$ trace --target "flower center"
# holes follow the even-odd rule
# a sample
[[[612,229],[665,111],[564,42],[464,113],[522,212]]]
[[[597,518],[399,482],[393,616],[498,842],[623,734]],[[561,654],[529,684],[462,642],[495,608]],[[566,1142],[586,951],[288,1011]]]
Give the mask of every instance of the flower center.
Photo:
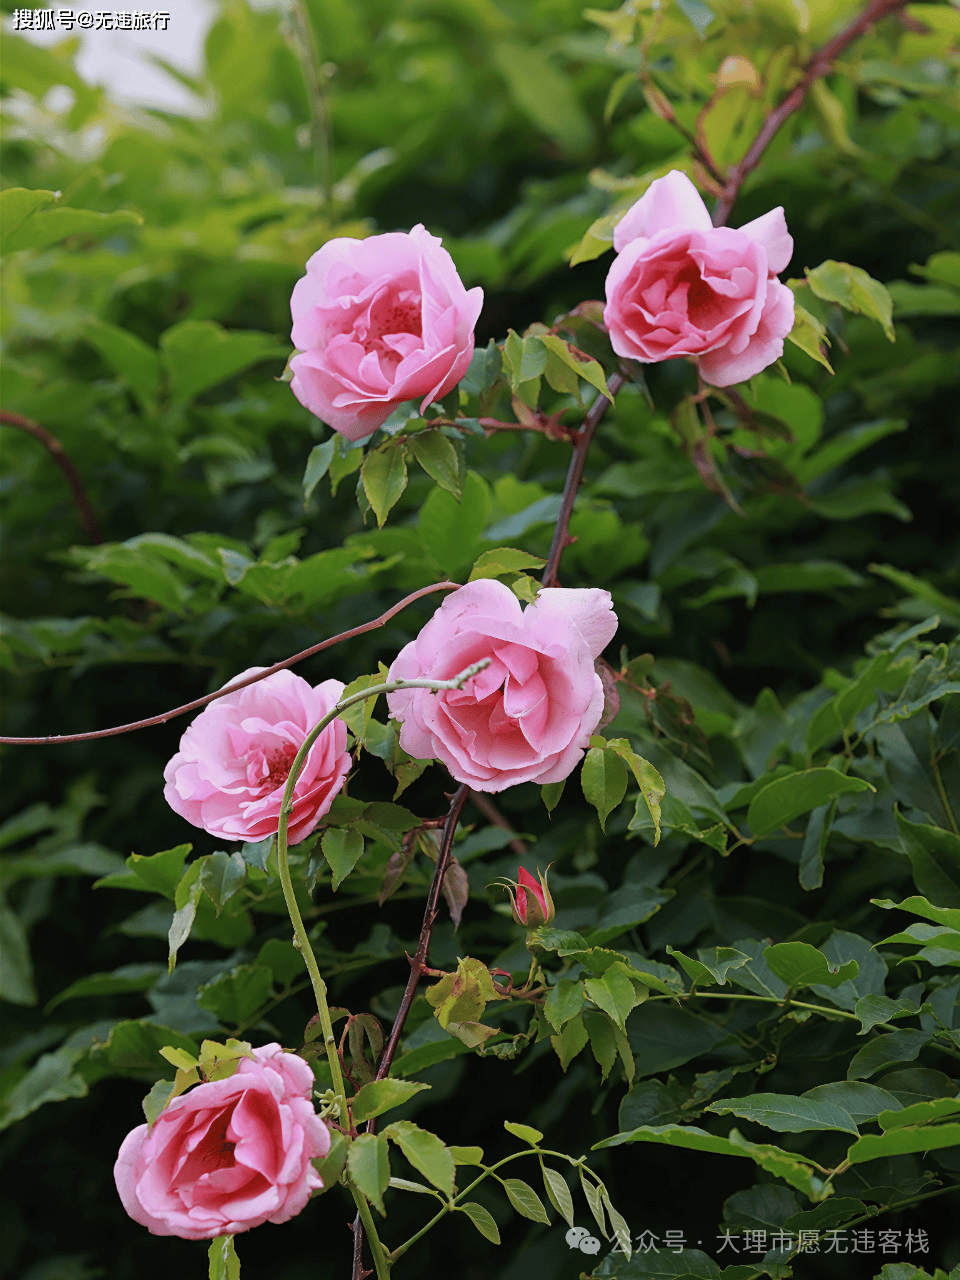
[[[289,775],[292,764],[298,750],[292,744],[288,744],[273,751],[266,756],[266,762],[269,768],[269,772],[261,784],[261,793],[268,793],[284,785]]]

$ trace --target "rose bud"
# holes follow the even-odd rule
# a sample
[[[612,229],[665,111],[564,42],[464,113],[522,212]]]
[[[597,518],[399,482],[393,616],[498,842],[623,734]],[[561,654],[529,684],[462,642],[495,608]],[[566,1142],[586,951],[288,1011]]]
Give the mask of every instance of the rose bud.
[[[553,921],[555,914],[555,907],[547,884],[546,873],[538,873],[539,879],[530,874],[524,867],[518,869],[518,882],[506,882],[511,901],[513,919],[520,925],[531,932]]]

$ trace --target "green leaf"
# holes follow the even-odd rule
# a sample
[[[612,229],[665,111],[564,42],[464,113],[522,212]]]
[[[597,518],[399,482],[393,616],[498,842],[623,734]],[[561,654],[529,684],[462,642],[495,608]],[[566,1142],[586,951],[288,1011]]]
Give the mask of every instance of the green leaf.
[[[809,944],[801,942],[788,942],[771,945],[763,953],[764,959],[772,972],[784,982],[790,990],[813,985],[821,985],[831,988],[839,987],[843,983],[857,976],[860,967],[855,959],[834,969],[824,954]]]
[[[887,910],[903,910],[922,916],[934,922],[960,930],[960,909],[935,906],[924,897],[918,896],[912,896],[899,903],[882,899],[871,899],[872,904]]]
[[[146,412],[152,412],[155,408],[161,380],[161,369],[159,353],[128,330],[100,321],[88,328],[85,338],[100,354],[106,362],[129,386]]]
[[[855,1011],[862,1024],[859,1034],[863,1035],[872,1030],[875,1025],[888,1022],[892,1019],[908,1015],[915,1015],[919,1013],[920,1008],[914,1000],[906,1000],[901,997],[894,999],[878,995],[867,995],[857,1001]]]
[[[68,1000],[86,996],[92,997],[113,994],[148,991],[163,973],[163,966],[152,962],[125,965],[109,973],[93,974],[77,980],[59,993],[44,1008],[47,1015],[60,1004]]]
[[[587,752],[581,770],[581,784],[584,796],[597,810],[601,828],[605,830],[605,821],[610,812],[617,807],[625,795],[627,784],[627,767],[617,752],[591,746]]]
[[[544,1136],[542,1132],[530,1126],[514,1122],[504,1121],[504,1128],[509,1132],[523,1141],[528,1143],[532,1146],[536,1146]]]
[[[268,968],[243,964],[200,987],[197,997],[197,1005],[215,1014],[219,1021],[228,1027],[239,1026],[248,1022],[269,1003],[274,994],[272,982],[273,976]]]
[[[385,445],[368,453],[364,461],[361,473],[363,489],[378,521],[378,526],[382,527],[390,511],[402,495],[407,485],[407,472],[405,448],[397,439],[391,439]]]
[[[461,495],[460,464],[459,455],[451,442],[439,430],[413,434],[409,438],[408,443],[414,456],[423,469],[443,488],[459,499]]]
[[[686,1149],[711,1152],[749,1158],[775,1176],[780,1177],[815,1200],[822,1198],[825,1190],[824,1184],[813,1172],[812,1163],[807,1157],[766,1144],[755,1144],[746,1140],[734,1128],[727,1137],[714,1135],[694,1126],[666,1125],[662,1126],[643,1126],[631,1132],[618,1134],[595,1144],[593,1149],[601,1149],[629,1142],[652,1142]]]
[[[350,1145],[347,1161],[348,1174],[352,1183],[378,1210],[385,1217],[383,1195],[389,1185],[390,1173],[388,1142],[384,1134],[361,1134]]]
[[[898,810],[895,816],[900,839],[900,848],[910,860],[914,882],[922,895],[939,907],[960,908],[960,839],[952,833],[930,824],[914,823],[902,816]]]
[[[575,374],[586,381],[612,403],[613,399],[609,392],[604,372],[600,364],[595,360],[586,356],[555,335],[543,334],[540,339],[546,349]]]
[[[199,880],[200,865],[198,861],[190,866],[178,886],[174,914],[168,930],[168,972],[173,972],[179,950],[189,937],[193,927],[202,890]]]
[[[209,1269],[208,1274],[209,1280],[240,1280],[240,1261],[235,1251],[233,1235],[223,1235],[212,1240],[208,1251]]]
[[[24,249],[44,249],[72,236],[84,239],[98,239],[123,228],[142,225],[143,219],[140,214],[127,210],[107,214],[65,206],[52,209],[39,209],[23,219],[17,227],[4,235],[3,252],[13,252]]]
[[[38,211],[55,202],[59,197],[59,193],[47,190],[12,187],[0,192],[0,253],[7,253],[9,244],[14,243],[17,230]]]
[[[425,1083],[392,1078],[390,1077],[368,1083],[359,1090],[351,1106],[354,1123],[359,1124],[403,1104],[416,1094],[432,1086]]]
[[[793,1214],[783,1224],[784,1229],[796,1234],[803,1230],[828,1231],[864,1214],[866,1209],[865,1203],[851,1197],[833,1197],[821,1203],[812,1209]]]
[[[33,1006],[38,1002],[27,935],[19,916],[0,899],[0,998],[18,1006]]]
[[[544,784],[541,788],[541,797],[548,814],[552,814],[553,810],[559,802],[565,786],[565,779],[556,783]]]
[[[350,1143],[343,1135],[335,1130],[331,1130],[330,1135],[331,1145],[326,1157],[318,1157],[311,1160],[313,1167],[323,1182],[322,1190],[313,1194],[321,1194],[329,1190],[339,1182],[346,1167]]]
[[[705,1110],[718,1114],[732,1114],[780,1132],[804,1132],[814,1130],[836,1130],[857,1134],[857,1127],[850,1115],[838,1105],[809,1098],[769,1093],[757,1093],[744,1098],[726,1100],[708,1105]]]
[[[429,493],[420,510],[419,525],[420,538],[425,550],[443,572],[456,579],[460,572],[475,561],[481,549],[481,537],[489,521],[491,498],[487,484],[474,472],[468,471],[464,478],[462,499],[458,503],[452,494],[438,488]]]
[[[385,1127],[384,1135],[395,1142],[412,1165],[435,1186],[449,1198],[454,1195],[455,1167],[454,1158],[441,1139],[432,1133],[422,1129],[410,1121],[400,1120]]]
[[[931,1038],[929,1033],[921,1030],[902,1030],[879,1036],[864,1046],[848,1064],[847,1079],[852,1081],[865,1079],[893,1063],[911,1061],[917,1058],[921,1049]]]
[[[321,841],[323,854],[333,873],[332,886],[334,892],[354,868],[362,855],[364,848],[364,839],[362,834],[354,828],[331,827],[324,831]]]
[[[544,1015],[555,1031],[560,1031],[564,1024],[580,1012],[584,1003],[584,993],[583,984],[578,980],[560,978],[549,992],[544,1007]]]
[[[960,1097],[942,1097],[909,1105],[903,1108],[899,1107],[879,1113],[878,1121],[882,1130],[887,1131],[913,1125],[924,1124],[957,1115],[960,1111]]]
[[[548,46],[540,48],[511,41],[497,41],[490,51],[492,63],[505,81],[508,91],[516,106],[542,132],[574,153],[582,153],[590,146],[593,131],[589,120],[579,102],[575,87],[566,74],[550,59]]]
[[[229,332],[214,321],[189,319],[169,328],[159,337],[162,357],[168,373],[171,400],[178,404],[184,404],[229,378],[262,361],[286,358],[290,348],[277,345],[275,339],[269,334],[245,330]]]
[[[83,1075],[74,1069],[83,1052],[81,1048],[64,1046],[52,1053],[44,1053],[6,1096],[0,1116],[0,1130],[7,1128],[47,1103],[87,1096],[88,1084]]]
[[[834,372],[825,355],[830,345],[825,326],[808,311],[798,303],[795,303],[795,315],[793,328],[788,336],[789,340],[830,372]]]
[[[863,1136],[848,1149],[846,1157],[851,1164],[863,1163],[874,1159],[960,1146],[960,1123],[946,1123],[892,1129],[880,1135],[869,1134]]]
[[[574,1208],[572,1196],[565,1180],[559,1172],[541,1163],[541,1169],[543,1177],[545,1190],[548,1198],[555,1209],[564,1219],[570,1227],[574,1227]]]
[[[562,1069],[565,1073],[570,1063],[586,1046],[588,1042],[588,1035],[582,1015],[577,1015],[566,1022],[558,1034],[550,1037],[550,1041],[560,1061]]]
[[[184,863],[192,848],[191,844],[184,844],[151,856],[132,854],[126,860],[127,872],[103,877],[95,883],[94,888],[105,887],[127,888],[157,893],[172,900],[183,875]]]
[[[604,1082],[616,1063],[617,1055],[616,1025],[607,1014],[596,1010],[588,1010],[583,1015],[584,1024],[587,1030],[592,1053],[601,1068],[601,1082]]]
[[[459,1146],[447,1147],[453,1157],[456,1165],[471,1166],[483,1166],[483,1149],[478,1146],[463,1147]]]
[[[588,997],[611,1017],[621,1028],[625,1028],[626,1018],[639,1001],[637,989],[632,981],[627,966],[620,961],[611,965],[599,978],[588,978],[583,984]]]
[[[741,967],[749,961],[749,956],[730,947],[717,947],[697,951],[698,959],[693,959],[668,945],[666,949],[669,954],[676,957],[694,985],[725,985],[727,981],[727,970]]]
[[[175,1089],[174,1083],[160,1079],[154,1084],[142,1101],[142,1108],[149,1127],[153,1126],[160,1114],[174,1095]]]
[[[318,483],[328,471],[332,462],[337,441],[337,436],[333,435],[326,441],[315,446],[309,454],[302,482],[304,507],[308,503]]]
[[[227,854],[221,850],[203,858],[200,879],[201,887],[214,906],[218,917],[226,902],[236,894],[245,882],[247,867],[240,853]]]
[[[456,1210],[465,1213],[479,1232],[494,1244],[500,1245],[500,1235],[495,1221],[489,1211],[477,1202],[468,1202],[456,1205]]]
[[[889,1109],[897,1109],[899,1104],[893,1094],[882,1088],[862,1082],[850,1081],[839,1081],[817,1086],[801,1095],[807,1099],[840,1107],[858,1124],[874,1120],[880,1113]]]
[[[483,553],[475,563],[469,577],[469,581],[486,578],[498,578],[502,575],[529,569],[541,569],[546,561],[524,551],[506,547],[500,547]]]
[[[747,822],[754,837],[765,836],[790,822],[797,817],[827,803],[835,797],[844,794],[876,790],[869,783],[857,777],[849,776],[831,768],[814,768],[775,779],[755,796],[748,809]]]
[[[517,1178],[508,1178],[503,1180],[503,1188],[512,1207],[525,1218],[549,1225],[550,1220],[542,1202],[529,1184]]]
[[[886,288],[861,268],[828,259],[812,270],[804,269],[811,290],[822,300],[837,303],[846,309],[865,316],[878,322],[891,342],[895,341],[895,334],[892,322],[892,301]]]
[[[602,1237],[609,1239],[606,1223],[604,1204],[600,1187],[587,1178],[583,1165],[579,1165],[578,1170],[582,1188],[589,1207]]]
[[[615,1208],[605,1187],[601,1187],[601,1199],[608,1216],[611,1229],[619,1247],[629,1259],[632,1253],[631,1236],[629,1225],[623,1217]]]
[[[661,805],[666,789],[663,779],[655,767],[632,750],[629,742],[625,739],[614,739],[607,742],[607,749],[616,753],[630,768],[639,787],[654,825],[654,845],[659,844],[661,833]]]

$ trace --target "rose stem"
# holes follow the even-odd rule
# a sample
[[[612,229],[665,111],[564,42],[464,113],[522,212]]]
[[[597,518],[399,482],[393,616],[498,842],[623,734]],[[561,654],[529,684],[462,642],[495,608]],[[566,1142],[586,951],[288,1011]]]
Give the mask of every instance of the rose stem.
[[[440,590],[457,590],[461,584],[443,581],[419,589],[409,595],[375,619],[320,642],[253,675],[235,682],[193,701],[152,717],[107,729],[76,734],[38,737],[0,737],[0,745],[56,745],[105,738],[164,723],[173,718],[197,709],[211,702],[262,680],[344,640],[348,640],[382,626],[410,604],[427,594]]]

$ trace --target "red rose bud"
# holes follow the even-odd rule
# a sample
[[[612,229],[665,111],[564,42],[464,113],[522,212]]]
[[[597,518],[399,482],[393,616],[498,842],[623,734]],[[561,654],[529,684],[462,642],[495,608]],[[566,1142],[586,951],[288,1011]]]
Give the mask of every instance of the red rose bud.
[[[529,931],[533,931],[543,925],[551,923],[555,915],[555,907],[547,883],[545,874],[539,873],[537,879],[521,866],[518,871],[518,883],[508,882],[512,889],[516,889],[516,894],[509,889],[514,920]]]

